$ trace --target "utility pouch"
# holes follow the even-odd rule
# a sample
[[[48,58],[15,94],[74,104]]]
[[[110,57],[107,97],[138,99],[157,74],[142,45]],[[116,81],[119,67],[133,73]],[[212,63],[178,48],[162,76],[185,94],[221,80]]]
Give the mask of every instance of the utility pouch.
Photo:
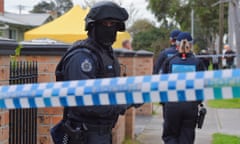
[[[207,112],[207,111],[203,104],[200,104],[200,107],[198,115],[197,124],[197,126],[200,130],[202,127],[204,122],[205,116]]]
[[[68,140],[66,139],[68,138],[65,132],[63,125],[63,121],[61,121],[52,128],[51,129],[50,131],[52,139],[54,143],[55,144],[67,144]]]
[[[84,144],[85,142],[84,136],[87,130],[88,130],[85,124],[83,122],[79,128],[79,126],[75,127],[72,127],[71,123],[68,119],[64,124],[64,128],[65,132],[69,135],[70,139],[70,144]]]

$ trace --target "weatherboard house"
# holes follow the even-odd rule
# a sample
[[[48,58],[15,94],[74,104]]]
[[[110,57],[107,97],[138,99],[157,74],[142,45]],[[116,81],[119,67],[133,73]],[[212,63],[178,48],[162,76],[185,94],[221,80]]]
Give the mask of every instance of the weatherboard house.
[[[39,26],[52,20],[52,19],[51,15],[46,13],[38,14],[34,13],[26,14],[20,14],[12,13],[5,11],[4,6],[4,0],[0,0],[0,37],[8,38],[10,39],[14,39],[18,41],[20,41],[24,40],[24,33],[29,30]]]

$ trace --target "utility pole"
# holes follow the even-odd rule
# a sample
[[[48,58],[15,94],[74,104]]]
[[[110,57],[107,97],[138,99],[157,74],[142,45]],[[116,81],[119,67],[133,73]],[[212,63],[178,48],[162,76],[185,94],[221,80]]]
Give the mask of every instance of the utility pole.
[[[223,49],[223,42],[224,28],[224,2],[223,4],[222,0],[220,0],[219,7],[219,52],[222,53]]]
[[[192,7],[191,14],[191,33],[193,40],[194,38],[194,9]]]
[[[19,14],[22,14],[22,12],[25,8],[25,6],[20,4],[18,5],[17,5],[19,12]]]
[[[230,1],[228,0],[219,0],[219,1],[213,4],[212,7],[213,7],[219,4],[219,47],[218,49],[220,54],[222,53],[223,49],[223,43],[224,27],[224,3]],[[222,62],[220,59],[220,63],[222,64]],[[222,66],[223,65],[220,65],[220,69]]]
[[[240,36],[240,32],[239,27],[240,29],[239,16],[240,18],[239,13],[240,12],[239,5],[239,0],[231,0],[229,3],[229,25],[230,23],[229,30],[229,37],[231,38],[229,42],[229,43],[231,47],[231,49],[232,49],[236,52],[237,56],[235,57],[236,61],[236,64],[237,68],[240,68],[240,59],[239,55],[240,51],[239,46],[240,48],[240,42],[239,40]]]
[[[193,40],[194,38],[194,0],[193,3],[191,5],[191,33]]]

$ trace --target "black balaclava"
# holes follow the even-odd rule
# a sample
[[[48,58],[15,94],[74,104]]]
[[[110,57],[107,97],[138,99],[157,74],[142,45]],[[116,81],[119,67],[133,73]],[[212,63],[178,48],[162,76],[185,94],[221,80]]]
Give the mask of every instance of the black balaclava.
[[[104,47],[111,47],[114,42],[115,42],[117,34],[117,27],[116,25],[109,27],[103,25],[97,22],[96,21],[93,25],[92,29],[89,31],[91,31],[89,36],[99,43],[101,45]]]

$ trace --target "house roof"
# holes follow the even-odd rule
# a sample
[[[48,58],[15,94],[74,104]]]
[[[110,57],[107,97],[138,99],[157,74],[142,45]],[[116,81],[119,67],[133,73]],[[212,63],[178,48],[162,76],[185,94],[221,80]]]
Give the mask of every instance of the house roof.
[[[46,13],[40,14],[35,14],[37,13],[31,14],[18,14],[6,12],[5,11],[3,15],[0,15],[0,22],[4,23],[13,24],[28,26],[37,26],[41,25],[45,22],[47,21],[50,16],[51,15]]]

